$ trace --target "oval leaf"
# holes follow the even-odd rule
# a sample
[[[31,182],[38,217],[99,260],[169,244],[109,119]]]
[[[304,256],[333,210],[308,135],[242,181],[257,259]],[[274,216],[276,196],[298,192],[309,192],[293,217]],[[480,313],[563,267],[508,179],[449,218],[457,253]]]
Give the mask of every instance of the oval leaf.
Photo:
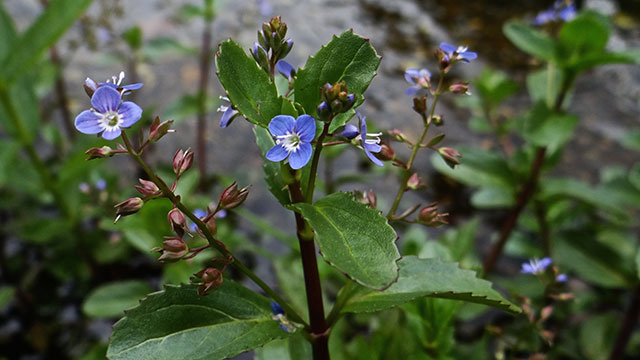
[[[556,43],[550,36],[528,25],[520,23],[510,23],[504,26],[503,31],[506,37],[519,49],[537,58],[544,60],[551,61],[555,60],[557,56]]]
[[[396,280],[398,272],[397,260],[401,257],[395,244],[397,237],[396,233],[379,211],[375,210],[355,201],[352,194],[341,192],[330,195],[318,201],[313,205],[302,203],[292,205],[299,210],[315,231],[317,242],[324,260],[342,272],[348,277],[365,286],[375,289],[384,289]]]
[[[457,263],[446,263],[436,259],[423,259],[413,256],[408,256],[399,261],[400,271],[398,281],[382,292],[360,287],[349,298],[341,312],[346,313],[350,312],[355,313],[379,311],[400,305],[419,297],[431,297],[457,300],[488,305],[507,311],[517,313],[521,311],[517,306],[506,300],[496,291],[492,289],[490,281],[476,278],[474,271],[460,269]]]
[[[136,306],[139,300],[154,290],[147,283],[140,281],[123,281],[121,282],[115,282],[103,285],[93,290],[86,299],[82,308],[84,313],[90,317],[118,317],[122,315],[124,310]]]
[[[207,296],[198,296],[195,287],[186,285],[178,286],[166,285],[164,291],[153,293],[141,302],[139,306],[126,312],[126,316],[115,324],[107,354],[108,359],[162,360],[197,359],[223,359],[263,345],[277,338],[288,337],[288,333],[280,329],[277,322],[273,320],[268,299],[226,278],[222,286]]]

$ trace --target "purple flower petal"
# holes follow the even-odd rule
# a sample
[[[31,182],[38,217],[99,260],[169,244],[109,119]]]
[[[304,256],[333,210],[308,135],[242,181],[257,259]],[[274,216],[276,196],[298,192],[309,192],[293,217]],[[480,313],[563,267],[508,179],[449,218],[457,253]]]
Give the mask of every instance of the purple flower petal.
[[[381,151],[382,149],[382,148],[379,144],[371,143],[365,143],[363,147],[368,151],[372,153],[377,153]]]
[[[461,53],[460,52],[459,56],[462,60],[468,62],[472,60],[477,58],[477,53],[469,51],[466,51]]]
[[[271,302],[270,304],[272,311],[274,315],[281,315],[285,313],[284,309],[281,306],[281,305],[276,302]]]
[[[90,110],[85,110],[76,117],[75,121],[75,125],[76,129],[82,133],[87,134],[96,134],[103,130],[103,129],[100,125],[99,121],[102,117],[100,115]]]
[[[383,163],[368,150],[368,147],[373,144],[368,144],[364,146],[364,149],[365,153],[367,156],[375,165],[383,167]],[[378,146],[379,148],[379,145],[375,145]],[[381,149],[377,150],[380,151],[380,150]]]
[[[276,136],[280,135],[284,135],[293,131],[295,124],[295,120],[292,116],[284,115],[278,115],[273,118],[269,124],[269,129],[272,135]]]
[[[309,115],[300,115],[295,121],[295,129],[299,136],[301,141],[308,143],[312,141],[315,137],[316,128],[316,124],[314,118]]]
[[[91,103],[93,108],[99,112],[104,114],[109,111],[116,111],[119,107],[121,103],[121,97],[119,92],[113,88],[108,86],[101,86],[96,90],[91,99]]]
[[[405,94],[408,95],[415,95],[420,91],[421,87],[417,86],[413,86],[413,87],[408,88],[405,90]]]
[[[116,89],[119,87],[115,84],[111,83],[106,83],[107,82],[103,83],[98,83],[99,87],[103,87],[104,86],[114,88],[112,89]]]
[[[445,52],[445,53],[450,54],[454,53],[457,49],[455,46],[447,43],[441,43],[440,45],[440,49]]]
[[[552,262],[551,258],[547,257],[545,257],[540,260],[538,264],[540,270],[543,270],[547,268]]]
[[[347,138],[348,139],[352,139],[356,137],[359,134],[358,129],[355,125],[351,124],[346,124],[344,130],[339,134],[342,136]]]
[[[290,64],[284,60],[280,60],[276,65],[277,70],[283,75],[288,78],[291,78],[292,71],[294,71],[294,67]]]
[[[132,91],[137,90],[143,87],[145,85],[142,83],[134,83],[136,84],[131,84],[122,86],[121,85],[122,89]]]
[[[221,128],[226,128],[231,122],[236,112],[231,106],[228,106],[226,110],[224,112],[222,116],[219,124]]]
[[[534,270],[532,266],[528,263],[523,263],[522,266],[521,273],[529,274],[533,274],[534,272]]]
[[[292,152],[289,158],[289,163],[292,169],[296,170],[301,168],[305,166],[309,161],[311,157],[312,151],[312,147],[308,142],[304,142],[299,145],[298,151]]]
[[[415,78],[420,77],[420,70],[415,68],[411,68],[406,70],[404,76],[406,81],[414,85],[416,84],[415,79]]]
[[[558,274],[556,277],[556,281],[559,282],[565,282],[569,279],[568,278],[566,274]]]
[[[121,131],[120,128],[115,128],[114,130],[110,131],[105,131],[102,133],[102,137],[107,140],[112,140],[120,136],[121,135]]]
[[[123,102],[118,111],[119,117],[124,122],[119,126],[126,128],[131,126],[137,122],[141,117],[143,111],[140,106],[132,102]]]
[[[271,161],[278,162],[284,160],[289,154],[289,152],[282,146],[278,144],[274,146],[266,153],[266,158]]]

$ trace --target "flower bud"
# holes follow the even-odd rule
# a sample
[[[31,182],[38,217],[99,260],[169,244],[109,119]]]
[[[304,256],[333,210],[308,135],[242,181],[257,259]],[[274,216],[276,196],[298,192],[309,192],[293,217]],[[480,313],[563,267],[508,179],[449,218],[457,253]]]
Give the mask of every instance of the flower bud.
[[[413,108],[417,113],[421,115],[425,115],[427,111],[427,100],[426,96],[425,96],[418,98],[419,97],[415,97],[413,100]]]
[[[426,188],[426,184],[420,181],[420,179],[417,173],[413,173],[407,182],[407,188],[410,190],[420,190]]]
[[[211,216],[205,223],[209,232],[213,235],[215,236],[217,232],[217,225],[215,221],[214,216]]]
[[[152,197],[158,196],[162,194],[161,191],[156,184],[152,181],[141,179],[139,179],[139,181],[142,185],[143,186],[137,185],[135,186],[136,190],[140,192],[143,196]]]
[[[330,107],[328,106],[326,102],[323,101],[317,108],[317,114],[319,119],[323,121],[324,121],[328,120],[331,116],[332,112]]]
[[[384,142],[380,144],[381,148],[381,149],[375,156],[379,159],[385,161],[390,161],[395,160],[395,152],[393,148],[388,144]]]
[[[455,84],[454,84],[449,87],[449,91],[450,91],[456,94],[462,94],[471,95],[471,92],[469,92],[469,88],[468,84],[464,83],[457,83]]]
[[[117,210],[116,212],[117,218],[133,214],[137,212],[141,209],[144,204],[144,200],[138,197],[133,197],[119,203],[114,206]]]
[[[438,214],[437,207],[437,203],[434,202],[421,209],[419,213],[417,218],[418,222],[424,225],[429,226],[436,227],[447,223],[445,217],[449,214]]]
[[[84,82],[83,87],[87,95],[91,98],[98,87],[98,84],[92,79],[88,77],[87,77]]]
[[[179,209],[175,208],[168,212],[168,220],[171,227],[174,232],[179,236],[184,235],[184,230],[186,227],[186,219],[183,213]]]
[[[358,191],[354,191],[355,200],[370,207],[375,209],[377,204],[377,198],[375,193],[371,188],[370,190],[362,192]]]
[[[453,169],[455,166],[460,164],[459,158],[463,155],[460,152],[453,148],[447,147],[442,147],[437,150],[443,159],[447,164],[447,165]]]
[[[343,108],[343,104],[342,103],[339,99],[335,99],[330,103],[330,107],[333,113],[338,113],[342,112]]]
[[[444,121],[442,115],[438,114],[436,114],[432,116],[430,120],[435,126],[440,126],[444,125]]]
[[[360,133],[358,127],[352,124],[346,124],[343,130],[340,134],[340,136],[342,136],[350,140],[356,137]]]
[[[246,187],[239,190],[236,182],[233,183],[221,192],[219,199],[219,205],[220,209],[231,209],[236,207],[242,204],[246,199],[248,195],[248,188]]]
[[[199,283],[198,291],[198,295],[203,296],[207,295],[221,285],[223,281],[222,273],[219,269],[209,267],[200,271],[193,276],[202,279],[202,283]]]
[[[180,175],[190,168],[193,162],[193,153],[188,148],[185,152],[181,149],[175,153],[173,161],[173,169],[175,174]]]
[[[149,140],[155,142],[157,141],[169,132],[173,132],[174,131],[169,129],[174,120],[168,120],[160,123],[159,117],[156,117],[152,123],[150,127],[149,136]]]
[[[163,263],[172,263],[178,261],[188,254],[189,249],[186,243],[181,239],[177,237],[170,237],[163,241],[163,248],[156,250],[163,254],[157,260]]]
[[[395,140],[399,142],[406,142],[407,140],[407,139],[404,133],[397,129],[392,129],[394,130],[389,131],[389,134],[394,137]]]
[[[100,148],[91,148],[89,149],[84,153],[88,155],[88,158],[85,160],[90,160],[99,158],[103,158],[110,157],[116,154],[117,153],[113,151],[113,149],[108,146],[104,146]]]

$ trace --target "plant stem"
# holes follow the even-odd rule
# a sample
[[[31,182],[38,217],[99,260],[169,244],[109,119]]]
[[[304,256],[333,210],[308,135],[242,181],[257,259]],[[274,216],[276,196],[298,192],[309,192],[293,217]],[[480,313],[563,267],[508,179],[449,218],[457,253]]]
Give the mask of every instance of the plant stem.
[[[547,257],[551,255],[551,250],[550,231],[546,212],[542,202],[538,201],[534,201],[534,209],[538,224],[542,243],[543,254]]]
[[[391,220],[395,214],[405,191],[406,191],[408,181],[411,176],[411,167],[416,157],[418,151],[421,147],[421,143],[426,135],[438,101],[444,77],[444,73],[441,72],[437,88],[434,95],[434,99],[428,117],[422,114],[423,124],[423,129],[421,134],[417,140],[413,145],[411,154],[405,168],[405,172],[402,179],[397,193],[393,203],[387,215],[387,219]]]
[[[302,215],[296,212],[294,212],[304,274],[305,285],[312,341],[313,360],[320,360],[329,359],[328,342],[329,328],[325,319],[322,295],[322,290],[318,270],[316,253],[313,233],[306,223]],[[288,187],[291,197],[292,203],[300,203],[305,201],[302,192],[300,183],[297,181]],[[307,189],[308,193],[313,192],[311,187]],[[311,176],[315,176],[315,172],[312,169]],[[322,143],[318,141],[318,146]]]
[[[510,235],[513,230],[522,211],[534,194],[546,153],[547,148],[543,146],[539,146],[536,151],[536,155],[531,166],[529,177],[519,194],[515,205],[510,211],[502,227],[499,239],[493,246],[483,264],[483,271],[485,275],[492,271]],[[575,78],[574,74],[566,74],[564,78],[560,91],[554,103],[553,112],[556,113],[561,111],[564,100]]]
[[[200,175],[200,188],[203,189],[206,183],[207,152],[206,145],[206,119],[207,111],[206,107],[207,101],[207,94],[211,62],[212,21],[214,16],[207,16],[205,19],[205,27],[203,31],[200,55],[200,72],[198,98],[198,110],[196,136],[196,151],[198,154],[197,164]]]
[[[143,170],[169,200],[200,229],[206,238],[210,246],[218,251],[224,256],[230,256],[233,260],[232,265],[242,272],[271,297],[281,305],[286,312],[288,318],[295,322],[307,325],[306,323],[288,303],[237,258],[230,253],[225,247],[219,245],[204,223],[187,208],[180,200],[169,188],[164,181],[159,178],[150,168],[141,157],[139,152],[134,149],[125,132],[123,130],[122,137],[129,154],[133,157]]]
[[[323,147],[323,139],[327,136],[331,121],[333,119],[333,115],[330,120],[324,123],[324,127],[322,132],[316,141],[316,147],[314,151],[311,167],[309,180],[307,188],[306,196],[304,198],[304,202],[308,203],[312,203],[313,199],[313,195],[315,186],[315,182],[320,156],[321,151]]]
[[[636,325],[640,314],[640,285],[633,290],[629,307],[626,312],[614,346],[609,356],[609,360],[615,360],[622,359],[624,356],[626,348]]]
[[[64,75],[63,77],[64,68],[63,63],[55,45],[50,48],[50,57],[52,62],[58,69],[58,74],[55,80],[56,98],[57,96],[58,105],[62,114],[63,126],[67,137],[73,140],[76,134],[75,130],[73,127],[73,120],[69,108],[69,100],[64,81]]]

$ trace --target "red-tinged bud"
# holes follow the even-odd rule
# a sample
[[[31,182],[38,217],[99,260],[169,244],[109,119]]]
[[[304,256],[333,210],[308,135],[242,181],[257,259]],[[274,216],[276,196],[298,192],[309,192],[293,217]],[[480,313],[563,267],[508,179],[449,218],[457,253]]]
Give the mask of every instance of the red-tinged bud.
[[[464,83],[457,83],[455,84],[454,84],[449,87],[449,91],[450,91],[456,94],[462,94],[471,95],[471,92],[469,92],[469,88],[468,84]]]
[[[143,196],[150,197],[154,197],[162,195],[161,191],[153,181],[146,180],[142,179],[138,179],[142,185],[143,186],[137,185],[135,186],[136,190],[140,192]]]
[[[104,146],[100,148],[91,148],[89,149],[84,153],[88,155],[88,157],[86,160],[90,160],[100,158],[105,158],[110,157],[116,154],[113,149],[108,146]]]
[[[137,212],[141,209],[144,204],[144,200],[138,197],[134,197],[119,203],[114,206],[117,209],[116,214],[117,215],[116,222],[121,216],[125,216],[133,214]]]
[[[206,226],[210,233],[215,236],[217,232],[217,225],[215,221],[214,216],[211,216],[205,223]]]
[[[177,237],[170,237],[163,241],[163,247],[157,250],[163,254],[157,260],[163,263],[170,263],[177,262],[189,253],[189,249],[187,245],[184,241]]]
[[[84,82],[83,87],[88,96],[91,98],[98,87],[98,84],[92,79],[87,77]]]
[[[414,111],[421,115],[425,115],[427,111],[427,98],[428,97],[424,96],[419,98],[417,97],[416,96],[413,100],[413,107]]]
[[[173,169],[175,174],[180,175],[190,168],[193,162],[194,153],[189,150],[188,148],[185,152],[181,149],[175,153],[173,160]]]
[[[219,199],[219,205],[220,209],[232,209],[242,204],[246,199],[248,195],[248,187],[243,188],[239,190],[236,182],[233,183],[221,192]]]
[[[410,190],[420,190],[426,188],[426,184],[420,181],[421,180],[416,172],[412,174],[407,183],[407,188]]]
[[[447,164],[447,165],[453,169],[455,166],[460,164],[459,158],[463,155],[460,152],[453,148],[447,147],[442,147],[437,150],[443,159]]]
[[[376,157],[381,160],[384,161],[391,161],[395,160],[395,152],[393,148],[388,144],[384,142],[380,144],[381,148],[380,152],[376,153]]]
[[[449,214],[439,214],[437,210],[437,203],[434,202],[421,209],[419,213],[417,218],[418,222],[422,224],[427,226],[436,227],[448,223],[445,218]]]
[[[221,285],[222,285],[223,279],[222,273],[219,269],[209,267],[200,271],[193,276],[202,279],[202,283],[197,283],[198,287],[198,295],[203,296],[207,295]]]
[[[354,191],[355,200],[370,207],[375,209],[377,204],[377,200],[375,192],[372,190],[370,190],[362,192],[355,190],[357,191]]]
[[[149,135],[149,140],[153,142],[157,141],[169,132],[173,132],[175,130],[171,130],[170,127],[174,120],[168,120],[161,123],[157,116],[152,123],[150,128]]]
[[[183,236],[186,226],[186,219],[183,213],[179,209],[175,208],[168,212],[168,220],[171,227],[174,232],[179,236]]]
[[[441,114],[436,114],[431,117],[430,122],[436,126],[440,126],[444,125],[444,120]]]
[[[394,130],[389,131],[389,134],[394,137],[395,140],[399,142],[406,142],[407,140],[407,139],[404,133],[397,129],[392,129]]]
[[[540,313],[540,322],[544,322],[545,320],[549,318],[553,310],[553,306],[550,305],[543,308]]]

